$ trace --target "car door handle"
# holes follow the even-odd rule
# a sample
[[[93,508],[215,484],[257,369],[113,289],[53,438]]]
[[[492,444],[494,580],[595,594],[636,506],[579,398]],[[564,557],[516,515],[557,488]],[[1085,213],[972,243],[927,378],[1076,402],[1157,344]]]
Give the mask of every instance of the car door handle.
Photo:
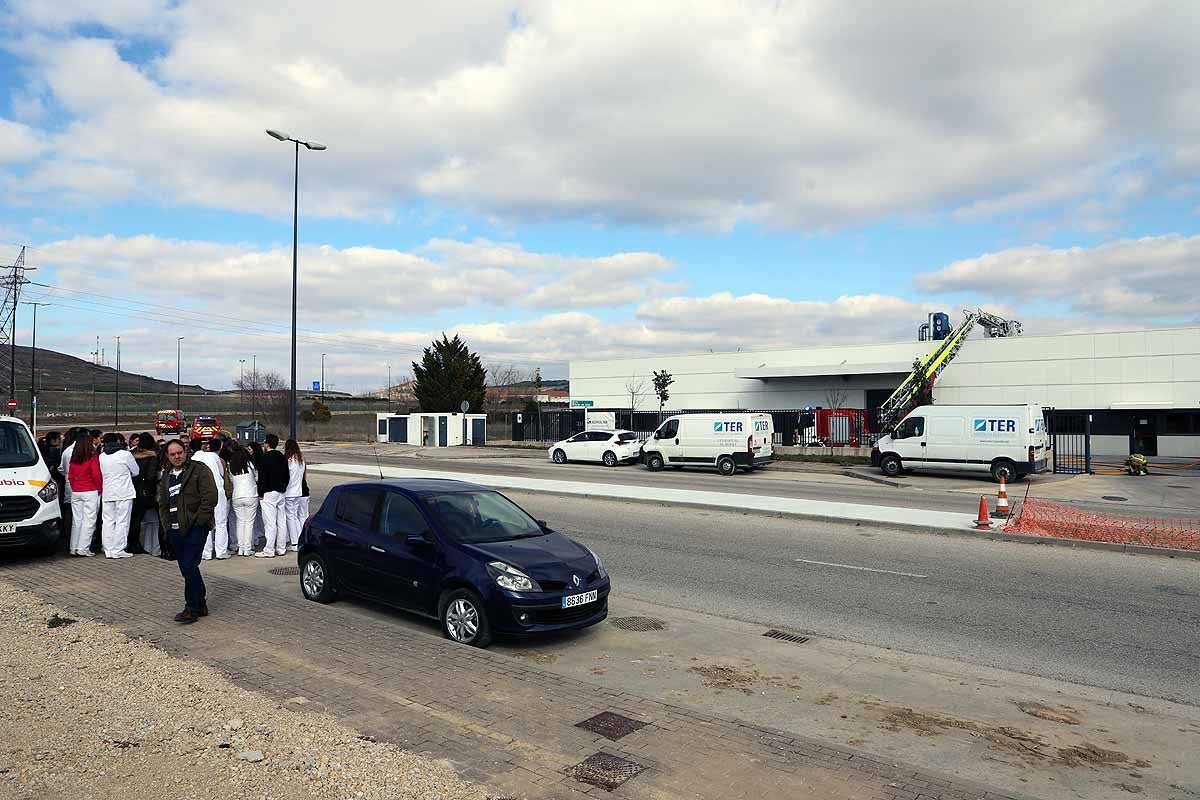
[[[332,531],[325,531],[325,535],[326,535],[333,538],[338,538],[338,534]]]
[[[921,441],[920,446],[924,447],[928,444],[926,442],[922,442]]]
[[[677,445],[679,444],[679,440],[677,437],[674,441],[674,444]]]
[[[369,549],[374,552],[382,554],[386,554],[387,551],[385,549],[372,545],[371,545]]]

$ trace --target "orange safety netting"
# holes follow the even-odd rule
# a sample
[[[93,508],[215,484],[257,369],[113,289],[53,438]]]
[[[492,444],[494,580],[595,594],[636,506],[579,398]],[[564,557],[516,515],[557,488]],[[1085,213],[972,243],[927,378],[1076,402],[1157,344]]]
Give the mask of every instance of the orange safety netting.
[[[1123,544],[1200,551],[1200,520],[1124,516],[1083,511],[1053,502],[1028,497],[1022,502],[1018,513],[1007,520],[1003,529],[1005,533],[1011,533]]]

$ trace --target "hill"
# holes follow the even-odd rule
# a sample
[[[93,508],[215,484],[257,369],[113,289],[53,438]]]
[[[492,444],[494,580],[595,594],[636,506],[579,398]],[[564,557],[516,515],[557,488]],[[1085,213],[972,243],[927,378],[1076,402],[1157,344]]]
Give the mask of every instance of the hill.
[[[91,392],[94,384],[98,392],[112,392],[118,383],[118,372],[112,367],[95,365],[88,360],[37,347],[36,358],[39,391]],[[119,376],[119,383],[122,394],[138,392],[155,393],[175,393],[176,383],[122,370]],[[16,346],[16,390],[27,392],[30,386],[31,347]],[[0,350],[0,391],[7,391],[10,378],[10,349],[5,347]],[[212,392],[197,384],[181,384],[181,392],[187,394],[207,394]]]

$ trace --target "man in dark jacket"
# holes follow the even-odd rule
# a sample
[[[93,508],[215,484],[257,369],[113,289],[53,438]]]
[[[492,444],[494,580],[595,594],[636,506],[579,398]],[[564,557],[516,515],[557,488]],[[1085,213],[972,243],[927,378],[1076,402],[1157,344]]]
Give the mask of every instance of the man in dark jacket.
[[[218,491],[212,472],[202,463],[187,460],[187,451],[180,439],[173,439],[165,446],[169,468],[164,471],[158,486],[158,510],[163,530],[167,531],[184,581],[185,608],[174,617],[177,622],[190,624],[207,615],[206,590],[199,568],[206,538],[213,523]]]
[[[286,458],[277,450],[279,439],[275,434],[268,434],[265,439],[266,449],[262,458],[258,476],[258,491],[260,499],[260,508],[266,542],[264,548],[256,557],[269,558],[285,554],[288,543],[285,515],[283,509],[283,499],[289,480],[289,473]]]

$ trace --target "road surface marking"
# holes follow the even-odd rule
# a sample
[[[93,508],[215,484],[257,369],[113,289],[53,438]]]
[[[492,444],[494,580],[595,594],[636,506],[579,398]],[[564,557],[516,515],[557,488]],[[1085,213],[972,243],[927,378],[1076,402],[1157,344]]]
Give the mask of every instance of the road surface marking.
[[[859,566],[833,563],[802,559],[795,559],[796,562],[817,565],[877,573],[889,574],[907,577],[920,578],[927,578],[927,575],[879,569],[871,568]]]

